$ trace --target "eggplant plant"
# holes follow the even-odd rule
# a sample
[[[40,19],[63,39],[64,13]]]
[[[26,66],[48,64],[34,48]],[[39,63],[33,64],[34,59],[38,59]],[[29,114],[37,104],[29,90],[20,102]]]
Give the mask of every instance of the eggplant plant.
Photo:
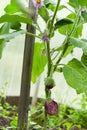
[[[41,75],[45,69],[45,67],[47,67],[46,72],[47,70],[46,78],[45,76],[44,82],[45,100],[43,104],[44,108],[44,130],[47,130],[47,126],[48,118],[52,115],[57,115],[59,112],[59,103],[58,103],[51,98],[51,94],[53,87],[56,87],[56,83],[54,78],[53,77],[54,73],[56,72],[61,73],[59,72],[63,73],[65,79],[68,85],[76,90],[77,94],[84,93],[87,95],[87,39],[85,39],[82,35],[83,28],[87,21],[87,1],[85,0],[69,0],[66,5],[62,5],[62,0],[53,1],[51,0],[29,0],[33,3],[33,8],[27,7],[26,8],[20,0],[10,0],[10,3],[4,8],[5,14],[0,17],[1,28],[0,29],[0,58],[2,55],[2,53],[7,41],[21,34],[25,34],[32,38],[30,39],[37,38],[41,41],[36,43],[33,39],[33,43],[35,42],[34,46],[34,51],[33,64],[31,64],[30,70],[32,67],[32,76],[30,71],[30,74],[31,78],[28,78],[35,84],[37,77]],[[62,60],[67,58],[68,55],[73,54],[73,52],[75,48],[81,48],[82,50],[81,59],[75,58],[75,57],[68,61],[68,63],[63,63],[61,62]],[[52,43],[52,39],[55,38],[55,32],[58,32],[58,36],[60,34],[64,36],[64,38],[63,43],[62,41],[60,46],[58,43],[56,47],[51,47]],[[37,33],[30,31],[24,30],[21,25],[23,23],[33,27],[39,32]],[[69,12],[66,17],[60,17],[58,13],[62,11],[64,9],[68,11],[66,12]],[[44,32],[38,20],[39,16],[45,24],[44,28]],[[60,40],[59,36],[56,40],[56,42]],[[34,17],[37,17],[36,22],[34,18]],[[21,98],[27,100],[25,99],[27,98],[23,97]],[[23,105],[24,104],[19,108],[22,109]],[[29,90],[28,86],[27,87]]]

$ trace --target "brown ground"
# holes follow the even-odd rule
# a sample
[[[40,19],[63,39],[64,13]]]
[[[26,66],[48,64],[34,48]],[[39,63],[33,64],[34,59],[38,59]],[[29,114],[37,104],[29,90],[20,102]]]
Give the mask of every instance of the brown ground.
[[[1,117],[0,118],[0,130],[1,130],[1,127],[5,127],[9,126],[10,121],[8,119]]]

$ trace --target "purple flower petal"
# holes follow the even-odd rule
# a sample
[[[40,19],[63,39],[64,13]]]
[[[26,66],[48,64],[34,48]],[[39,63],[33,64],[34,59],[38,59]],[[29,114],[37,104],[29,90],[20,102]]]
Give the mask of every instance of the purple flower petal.
[[[48,42],[49,40],[49,38],[47,34],[45,33],[44,33],[41,39],[43,40],[41,41]]]
[[[33,4],[37,11],[38,11],[38,7],[39,9],[42,5],[43,7],[44,1],[45,0],[33,0]]]

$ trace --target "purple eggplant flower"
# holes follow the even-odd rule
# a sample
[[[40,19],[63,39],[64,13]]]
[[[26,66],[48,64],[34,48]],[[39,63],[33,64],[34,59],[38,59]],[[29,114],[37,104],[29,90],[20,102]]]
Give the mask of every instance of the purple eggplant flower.
[[[57,101],[56,103],[53,99],[49,104],[49,102],[45,102],[45,109],[46,113],[50,115],[54,115],[58,114],[58,111],[59,107],[57,103]]]
[[[36,9],[36,12],[38,12],[38,8],[42,7],[44,4],[44,0],[33,0],[33,4]]]
[[[49,38],[47,34],[45,32],[42,36],[42,38],[41,38],[43,42],[48,42],[49,40]]]

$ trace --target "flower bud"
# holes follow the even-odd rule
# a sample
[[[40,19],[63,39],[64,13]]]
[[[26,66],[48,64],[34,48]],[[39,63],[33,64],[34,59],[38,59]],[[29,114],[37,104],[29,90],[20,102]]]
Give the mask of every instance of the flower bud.
[[[45,79],[45,85],[47,89],[52,89],[55,85],[54,79],[50,78],[52,77],[48,77],[46,78]]]
[[[42,35],[42,38],[41,38],[43,42],[48,42],[49,40],[49,38],[46,32]]]
[[[57,103],[57,101],[56,103],[53,99],[51,102],[45,102],[45,109],[46,113],[50,115],[54,115],[58,114],[58,111],[59,107]]]

